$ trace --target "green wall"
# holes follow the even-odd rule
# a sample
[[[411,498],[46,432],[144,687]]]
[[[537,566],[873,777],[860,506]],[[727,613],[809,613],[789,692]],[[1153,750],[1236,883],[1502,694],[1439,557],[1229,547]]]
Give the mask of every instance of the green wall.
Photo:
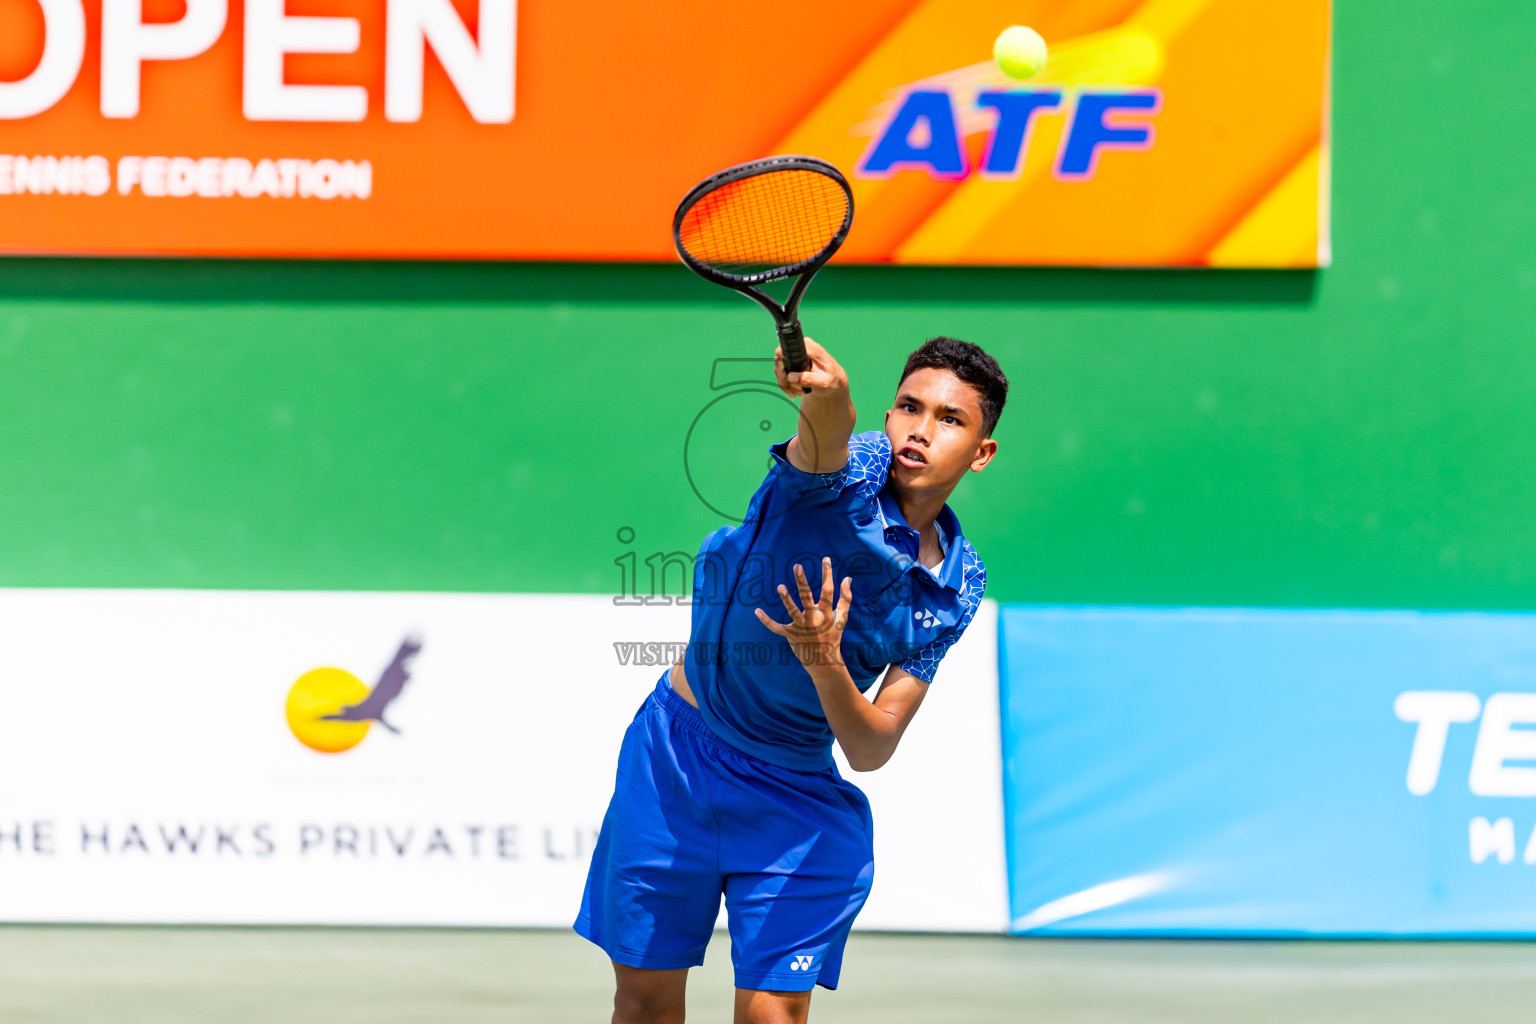
[[[877,429],[903,355],[925,335],[944,332],[978,341],[997,356],[1015,384],[994,466],[964,483],[953,504],[989,568],[989,596],[1011,601],[1506,608],[1536,605],[1536,105],[1527,72],[1536,5],[1347,0],[1336,11],[1335,267],[1318,275],[830,269],[811,291],[806,324],[851,370],[862,429]],[[690,550],[718,520],[689,491],[682,442],[705,402],[713,357],[761,355],[773,336],[762,312],[674,267],[144,262],[12,260],[0,264],[0,585],[614,592],[623,551]]]

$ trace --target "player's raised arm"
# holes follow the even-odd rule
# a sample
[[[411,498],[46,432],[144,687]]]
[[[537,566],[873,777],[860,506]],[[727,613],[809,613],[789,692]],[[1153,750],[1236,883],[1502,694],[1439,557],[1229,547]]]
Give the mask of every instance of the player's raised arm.
[[[788,444],[787,453],[791,464],[805,472],[818,473],[836,472],[846,464],[849,456],[848,443],[855,425],[855,414],[846,373],[823,347],[810,338],[804,340],[808,364],[798,373],[786,373],[782,349],[775,349],[775,371],[779,387],[790,398],[800,400],[798,435]]]

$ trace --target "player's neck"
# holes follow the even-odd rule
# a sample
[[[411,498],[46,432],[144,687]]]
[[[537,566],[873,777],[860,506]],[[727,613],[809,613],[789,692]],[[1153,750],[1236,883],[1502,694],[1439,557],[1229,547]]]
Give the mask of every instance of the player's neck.
[[[910,527],[921,535],[926,535],[932,531],[934,522],[944,506],[952,490],[943,492],[905,492],[892,488],[893,495],[904,519]]]

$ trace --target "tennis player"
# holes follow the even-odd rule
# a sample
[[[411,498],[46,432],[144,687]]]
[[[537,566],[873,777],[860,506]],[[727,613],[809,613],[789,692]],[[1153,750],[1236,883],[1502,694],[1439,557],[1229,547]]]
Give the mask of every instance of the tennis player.
[[[941,659],[970,623],[985,591],[985,569],[946,502],[965,474],[984,470],[997,452],[992,435],[1009,387],[997,362],[974,344],[939,336],[909,355],[883,430],[854,434],[855,412],[845,371],[824,348],[807,338],[808,363],[800,373],[786,373],[781,352],[775,358],[778,386],[800,405],[797,435],[770,447],[772,462],[739,527],[722,527],[705,538],[695,565],[691,641],[634,717],[620,749],[616,788],[594,852],[576,930],[607,952],[617,973],[614,1024],[683,1022],[687,970],[701,963],[724,896],[732,941],[737,1024],[804,1022],[814,985],[836,988],[848,930],[869,894],[874,870],[870,808],[863,793],[839,774],[830,751],[835,738],[853,771],[874,771],[889,760],[927,693]],[[884,674],[873,702],[862,694]]]

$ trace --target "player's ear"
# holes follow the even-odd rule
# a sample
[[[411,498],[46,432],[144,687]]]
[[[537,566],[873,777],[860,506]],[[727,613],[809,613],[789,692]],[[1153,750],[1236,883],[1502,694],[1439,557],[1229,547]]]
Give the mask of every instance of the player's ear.
[[[970,470],[974,472],[981,472],[996,454],[997,444],[995,440],[989,437],[979,443],[977,452],[970,464]]]

